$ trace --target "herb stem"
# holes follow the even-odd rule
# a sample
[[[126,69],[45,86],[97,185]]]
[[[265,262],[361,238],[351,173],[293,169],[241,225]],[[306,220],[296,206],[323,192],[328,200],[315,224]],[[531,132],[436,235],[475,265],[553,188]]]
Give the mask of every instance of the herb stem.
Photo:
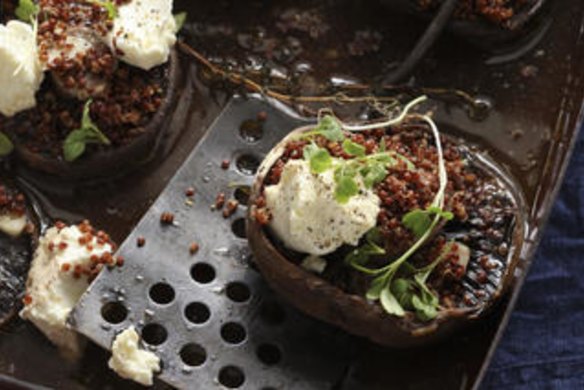
[[[372,130],[380,128],[389,127],[400,123],[404,121],[410,112],[414,107],[427,100],[427,96],[423,95],[413,100],[406,105],[397,117],[386,120],[381,122],[377,122],[364,125],[352,125],[341,123],[342,128],[347,131],[357,132],[362,131]]]

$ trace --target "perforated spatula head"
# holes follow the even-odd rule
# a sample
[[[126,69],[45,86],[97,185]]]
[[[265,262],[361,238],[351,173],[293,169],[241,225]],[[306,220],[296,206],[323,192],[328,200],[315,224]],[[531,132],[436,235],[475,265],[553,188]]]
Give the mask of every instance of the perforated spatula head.
[[[342,377],[349,360],[348,351],[351,338],[340,331],[307,318],[279,301],[252,266],[245,234],[245,186],[251,183],[255,170],[265,154],[291,130],[301,124],[301,120],[290,117],[259,99],[234,99],[225,109],[161,195],[120,248],[118,254],[126,259],[124,267],[102,272],[79,302],[69,321],[75,329],[106,349],[110,349],[116,335],[133,324],[140,333],[145,347],[155,352],[161,358],[163,369],[158,378],[178,388],[211,389],[217,387],[252,389],[330,389]],[[227,200],[238,197],[240,204],[234,213],[226,218],[221,211],[212,208],[219,193],[224,193]]]

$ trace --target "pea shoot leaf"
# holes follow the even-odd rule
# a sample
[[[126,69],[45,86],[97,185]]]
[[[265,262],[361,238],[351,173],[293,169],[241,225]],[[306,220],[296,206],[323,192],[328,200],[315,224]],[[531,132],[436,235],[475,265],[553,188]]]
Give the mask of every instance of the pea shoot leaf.
[[[387,170],[384,164],[373,164],[364,171],[362,171],[364,184],[367,189],[371,189],[377,184],[381,182],[386,178],[387,174]]]
[[[376,301],[380,299],[381,293],[384,288],[386,288],[386,281],[385,277],[378,277],[372,281],[371,285],[369,289],[366,294],[367,299],[372,301]]]
[[[18,6],[15,10],[15,14],[17,18],[25,22],[30,23],[35,19],[37,12],[38,14],[39,9],[38,5],[33,2],[33,0],[19,0]]]
[[[354,142],[349,139],[345,139],[342,144],[342,147],[345,153],[352,156],[360,157],[364,157],[366,154],[366,149],[364,146]]]
[[[185,12],[181,12],[174,15],[174,17],[176,26],[176,30],[177,32],[181,30],[183,27],[186,21],[187,17],[187,13]]]
[[[11,141],[4,133],[0,132],[0,157],[3,157],[8,155],[13,151],[14,147]]]
[[[395,315],[399,317],[403,317],[405,315],[405,311],[396,298],[390,290],[389,286],[387,286],[380,292],[380,301],[382,306],[387,313]]]
[[[412,298],[412,305],[416,311],[416,314],[419,319],[423,321],[429,321],[437,317],[437,305],[433,305],[433,304],[422,299],[419,296],[415,295]]]
[[[90,108],[92,101],[90,98],[85,104],[83,111],[82,119],[80,128],[72,131],[65,140],[63,146],[63,150],[65,161],[72,162],[78,159],[85,152],[87,144],[99,144],[110,145],[111,143],[109,139],[104,135],[90,117]]]
[[[316,174],[320,174],[323,173],[332,167],[333,163],[333,159],[328,150],[320,147],[313,143],[308,145],[304,148],[303,153],[304,159],[308,161],[310,165],[311,171]]]
[[[327,115],[322,118],[314,129],[304,134],[304,137],[311,137],[316,135],[320,135],[324,137],[330,141],[336,142],[340,142],[344,141],[345,137],[342,128],[340,124],[333,116]]]
[[[359,187],[357,183],[353,177],[346,175],[339,177],[336,185],[335,192],[334,196],[336,201],[341,204],[345,204],[349,202],[351,198],[359,193]]]
[[[416,238],[422,237],[430,228],[433,222],[433,216],[437,215],[448,221],[452,219],[453,215],[451,212],[445,211],[437,207],[430,207],[425,210],[419,209],[415,209],[409,212],[402,217],[402,222],[407,228],[413,232]]]
[[[409,212],[403,216],[402,221],[406,228],[413,232],[416,238],[419,238],[423,236],[431,226],[432,222],[429,211],[418,209],[416,209]]]
[[[376,243],[380,241],[379,232],[377,228],[372,228],[366,235],[366,243],[350,252],[345,258],[346,263],[350,265],[356,264],[359,265],[364,265],[369,262],[370,258],[373,256],[383,255],[387,252]]]

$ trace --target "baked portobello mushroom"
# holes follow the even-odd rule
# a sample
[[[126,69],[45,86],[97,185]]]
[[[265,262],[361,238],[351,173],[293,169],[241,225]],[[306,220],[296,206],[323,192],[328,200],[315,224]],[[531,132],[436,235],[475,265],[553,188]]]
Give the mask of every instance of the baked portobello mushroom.
[[[125,172],[151,158],[159,141],[165,132],[168,118],[180,93],[182,75],[179,56],[175,48],[177,26],[172,13],[172,2],[142,2],[134,0],[120,1],[108,8],[103,2],[81,1],[41,0],[37,6],[38,12],[29,16],[36,19],[36,29],[27,26],[25,18],[19,21],[10,21],[5,29],[7,38],[16,41],[22,36],[33,43],[19,54],[23,57],[22,64],[15,72],[25,67],[27,74],[35,74],[37,89],[26,93],[27,105],[17,98],[21,84],[16,79],[10,87],[15,99],[5,99],[0,116],[0,127],[13,141],[17,157],[35,170],[70,179],[108,177]]]
[[[348,332],[387,346],[407,347],[429,343],[443,338],[486,313],[512,284],[523,233],[523,223],[519,208],[520,199],[493,163],[453,138],[439,135],[436,126],[427,115],[407,114],[410,104],[397,119],[378,126],[347,126],[332,117],[325,117],[315,126],[303,127],[292,132],[271,151],[260,166],[252,190],[247,227],[247,233],[256,264],[271,287],[306,314],[335,325]]]

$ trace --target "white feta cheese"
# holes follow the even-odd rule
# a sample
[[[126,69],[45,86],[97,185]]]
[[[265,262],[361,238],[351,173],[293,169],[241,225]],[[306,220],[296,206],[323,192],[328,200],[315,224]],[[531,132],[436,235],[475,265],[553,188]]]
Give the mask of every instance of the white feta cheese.
[[[95,255],[100,257],[108,251],[111,255],[112,249],[110,244],[99,244],[97,237],[93,237],[87,244],[81,246],[80,239],[86,235],[76,226],[72,226],[61,229],[51,228],[41,238],[33,259],[27,282],[26,294],[30,301],[25,306],[20,314],[22,318],[30,321],[52,342],[60,348],[66,354],[73,357],[79,356],[81,352],[80,338],[67,324],[67,318],[78,301],[89,285],[88,276],[75,277],[74,272],[76,265],[86,270],[91,264],[91,257]]]
[[[152,352],[139,349],[139,336],[134,327],[130,327],[117,335],[112,345],[112,356],[108,363],[110,368],[123,378],[132,380],[146,386],[151,386],[153,383],[153,374],[160,371],[160,360],[158,356]]]
[[[108,41],[113,51],[118,54],[118,48],[122,53],[120,59],[131,65],[147,70],[167,62],[170,52],[176,41],[176,23],[172,11],[172,0],[134,0],[118,7],[118,14],[114,21],[113,29],[108,35]]]
[[[341,204],[334,199],[335,188],[334,171],[330,170],[320,174],[312,174],[308,161],[300,160],[292,160],[285,165],[279,184],[265,187],[266,206],[273,216],[269,226],[288,248],[304,253],[319,256],[332,253],[344,244],[357,245],[360,239],[366,232],[375,227],[380,209],[380,199],[372,190],[366,190],[363,185],[359,195],[352,197],[347,204]]]
[[[16,237],[20,236],[26,227],[28,221],[26,215],[22,215],[12,214],[0,214],[0,232],[12,237]]]
[[[309,271],[317,274],[321,274],[325,271],[327,264],[326,260],[318,256],[310,255],[305,258],[301,263],[301,267]]]
[[[43,79],[43,71],[37,54],[36,35],[31,25],[18,21],[11,21],[4,25],[0,25],[0,87],[2,91],[0,95],[0,113],[5,116],[10,117],[24,110],[32,108],[36,105],[35,95],[39,88]]]

